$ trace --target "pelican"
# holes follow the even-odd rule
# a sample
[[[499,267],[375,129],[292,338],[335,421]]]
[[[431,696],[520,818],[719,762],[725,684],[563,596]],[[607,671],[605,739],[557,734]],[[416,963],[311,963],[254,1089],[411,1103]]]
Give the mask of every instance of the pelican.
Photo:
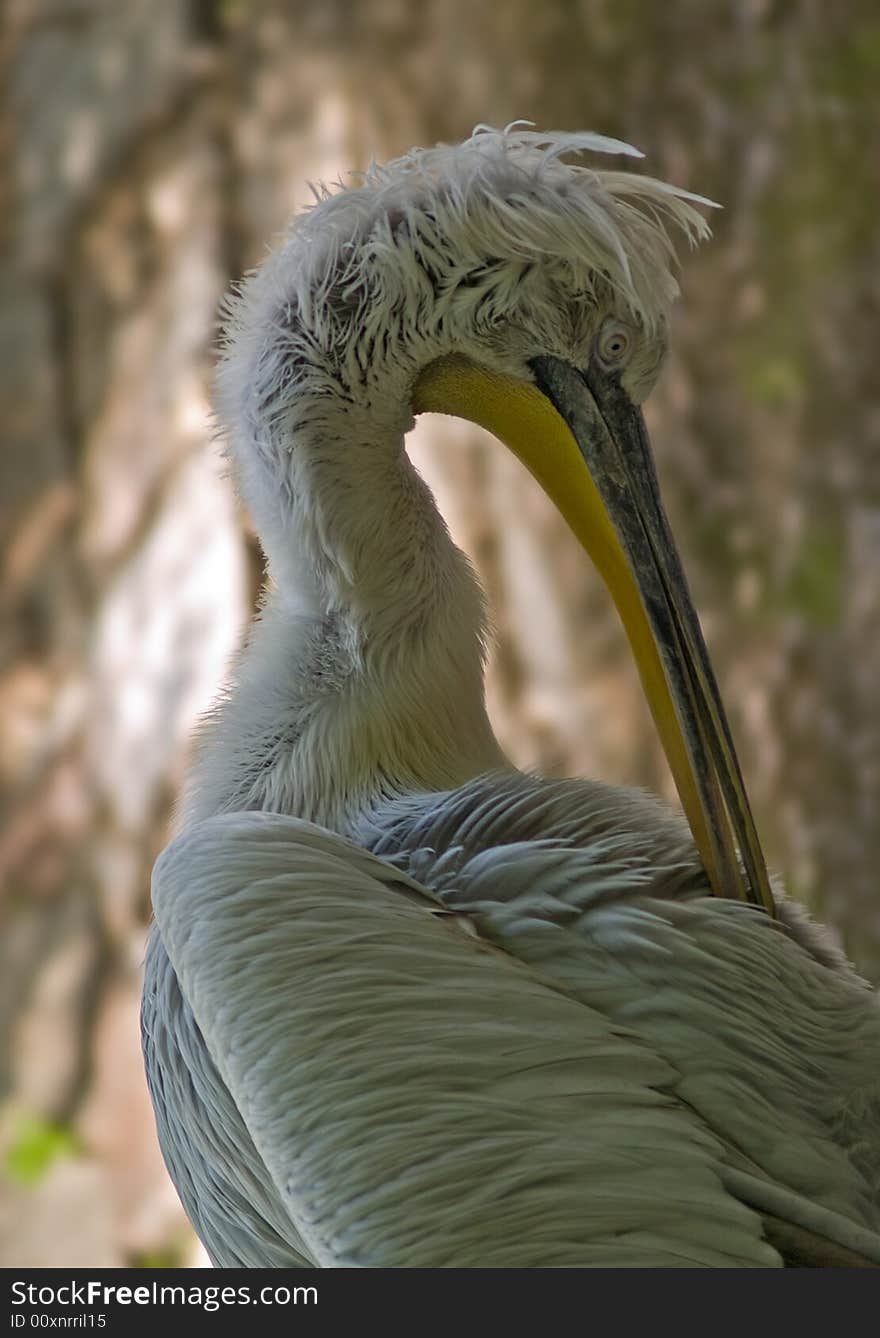
[[[880,1019],[875,996],[821,929],[768,878],[721,701],[661,501],[641,411],[664,356],[676,233],[695,243],[707,233],[700,197],[642,175],[584,165],[579,154],[641,156],[628,145],[593,134],[539,133],[522,125],[479,129],[463,144],[413,151],[319,197],[229,301],[217,399],[238,483],[258,529],[271,579],[227,693],[203,727],[179,832],[156,863],[142,1020],[146,1068],[163,1155],[189,1217],[216,1266],[687,1267],[876,1266],[880,1263]],[[591,781],[552,781],[517,772],[495,741],[484,703],[485,612],[481,589],[403,448],[417,413],[455,414],[485,427],[529,467],[597,566],[620,612],[681,800],[683,815],[644,793]]]

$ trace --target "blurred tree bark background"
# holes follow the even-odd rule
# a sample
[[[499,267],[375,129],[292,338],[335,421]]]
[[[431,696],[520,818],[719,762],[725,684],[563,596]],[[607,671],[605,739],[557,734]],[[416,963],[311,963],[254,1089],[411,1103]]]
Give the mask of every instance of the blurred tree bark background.
[[[722,0],[718,1],[527,0],[278,0],[8,0],[2,36],[0,327],[2,619],[0,647],[0,866],[3,889],[0,1264],[53,1265],[187,1262],[192,1241],[159,1158],[140,1066],[137,1014],[151,862],[167,838],[194,722],[216,694],[260,588],[261,558],[210,438],[209,391],[217,302],[230,280],[259,259],[315,181],[437,139],[460,139],[476,123],[529,118],[544,128],[591,128],[632,141],[648,154],[644,169],[719,200],[714,241],[685,263],[671,359],[648,411],[667,503],[713,654],[770,860],[794,893],[831,923],[865,974],[880,976],[880,394],[876,369],[880,268],[880,13],[872,0]],[[491,710],[504,746],[519,764],[672,791],[621,632],[602,588],[546,500],[512,457],[463,423],[422,420],[411,451],[488,587],[498,637],[490,674]]]

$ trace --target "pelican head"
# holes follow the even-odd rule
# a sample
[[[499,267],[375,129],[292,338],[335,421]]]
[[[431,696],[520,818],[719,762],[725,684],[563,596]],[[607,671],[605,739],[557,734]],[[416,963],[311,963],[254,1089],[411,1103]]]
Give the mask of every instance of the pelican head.
[[[666,347],[667,313],[677,293],[670,228],[694,243],[709,232],[697,196],[648,177],[565,162],[584,151],[641,157],[631,146],[592,134],[540,134],[516,125],[501,132],[481,127],[464,144],[417,150],[384,166],[372,166],[354,184],[320,192],[313,208],[296,220],[282,245],[229,301],[218,405],[230,438],[243,493],[254,515],[278,589],[305,590],[326,615],[345,605],[398,615],[406,598],[418,602],[419,586],[407,597],[401,573],[418,565],[429,522],[422,483],[402,462],[402,440],[418,412],[452,413],[484,426],[520,458],[548,493],[602,574],[621,615],[683,805],[714,892],[773,908],[764,863],[700,628],[662,508],[640,406],[657,378]]]

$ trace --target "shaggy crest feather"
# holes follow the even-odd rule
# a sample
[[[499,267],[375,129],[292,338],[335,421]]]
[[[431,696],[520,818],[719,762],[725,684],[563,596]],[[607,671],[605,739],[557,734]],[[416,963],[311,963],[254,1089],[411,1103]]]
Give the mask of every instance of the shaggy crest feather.
[[[586,153],[642,155],[630,145],[592,133],[538,133],[514,124],[502,131],[480,126],[464,144],[416,149],[384,165],[371,164],[355,184],[320,190],[316,203],[295,220],[282,247],[228,299],[224,331],[225,356],[217,379],[221,415],[233,431],[238,423],[287,418],[303,391],[359,398],[403,361],[410,376],[428,361],[504,323],[524,319],[533,337],[544,327],[550,345],[558,328],[560,306],[593,309],[598,297],[625,311],[651,334],[658,329],[678,292],[669,227],[678,228],[692,244],[708,235],[708,224],[694,206],[712,202],[653,178],[561,161],[564,155]]]

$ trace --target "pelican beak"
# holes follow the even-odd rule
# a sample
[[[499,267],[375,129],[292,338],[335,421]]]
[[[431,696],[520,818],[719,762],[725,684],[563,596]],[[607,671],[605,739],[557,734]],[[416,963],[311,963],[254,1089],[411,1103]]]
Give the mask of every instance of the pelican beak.
[[[603,576],[620,613],[683,806],[714,894],[752,902],[774,915],[774,904],[764,861],[728,725],[702,633],[662,504],[644,420],[615,375],[606,372],[595,359],[584,371],[551,356],[533,359],[534,385],[486,371],[461,358],[448,358],[424,370],[415,386],[414,409],[453,413],[477,422],[498,436],[528,467],[557,506]]]

